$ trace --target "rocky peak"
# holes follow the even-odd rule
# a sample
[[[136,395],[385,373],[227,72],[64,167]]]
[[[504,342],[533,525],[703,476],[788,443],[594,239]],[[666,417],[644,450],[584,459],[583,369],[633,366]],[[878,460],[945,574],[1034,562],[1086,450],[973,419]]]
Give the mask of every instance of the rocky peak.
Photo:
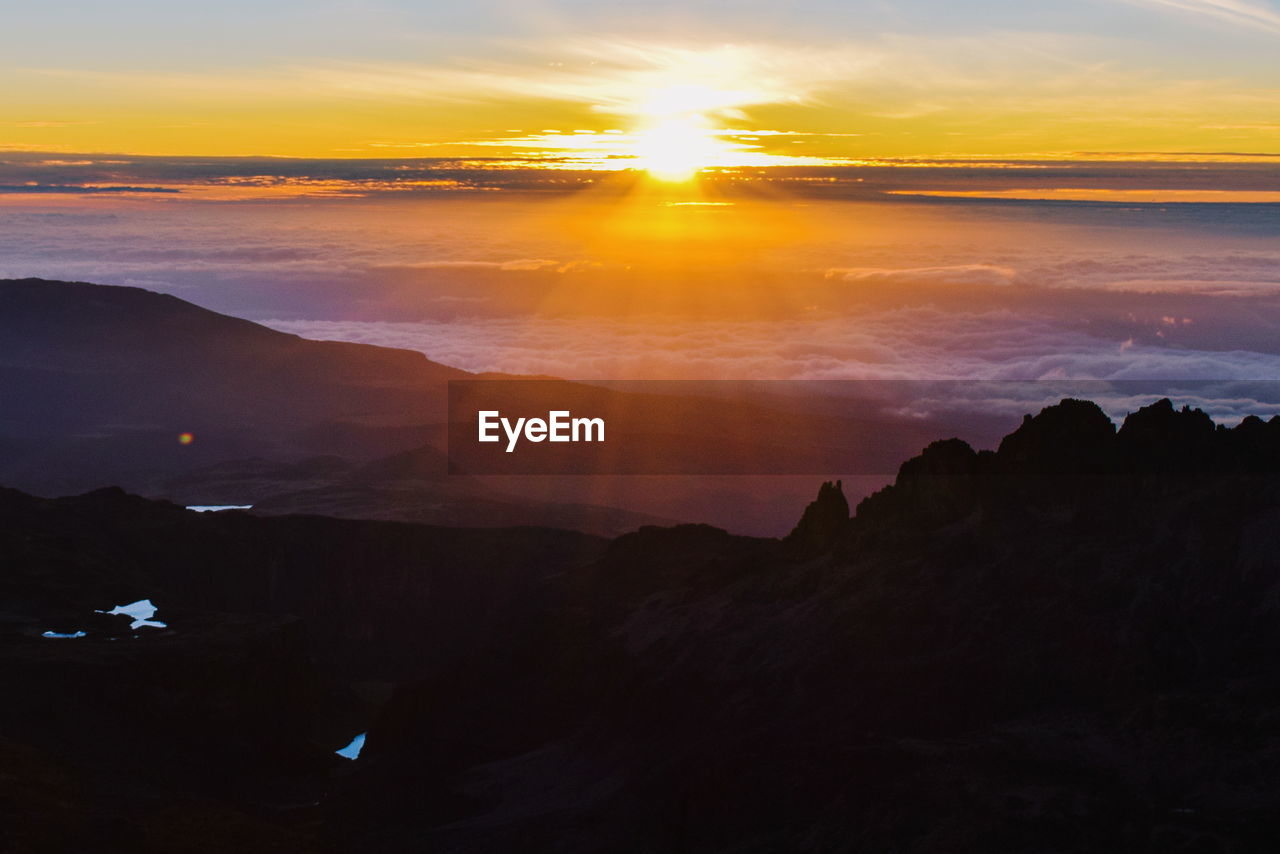
[[[832,545],[846,529],[849,519],[849,505],[843,492],[841,480],[825,482],[821,485],[816,499],[807,506],[799,522],[784,541],[806,554],[817,553]]]
[[[1117,435],[1122,453],[1139,470],[1199,471],[1210,465],[1215,454],[1213,446],[1217,427],[1205,411],[1184,406],[1179,412],[1167,397],[1127,415]]]
[[[1115,461],[1116,427],[1095,402],[1068,398],[1055,405],[1047,407],[1035,416],[1026,415],[1020,427],[1002,440],[996,453],[1000,469],[1026,474],[1086,474],[1110,470]]]

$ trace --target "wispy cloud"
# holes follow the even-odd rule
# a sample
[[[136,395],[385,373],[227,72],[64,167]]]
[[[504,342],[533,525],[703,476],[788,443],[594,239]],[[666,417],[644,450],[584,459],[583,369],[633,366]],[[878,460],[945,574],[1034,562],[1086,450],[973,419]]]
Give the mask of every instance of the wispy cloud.
[[[0,122],[0,127],[11,128],[53,128],[72,127],[90,125],[96,124],[96,122],[82,121],[40,120],[31,120],[27,121],[16,121]]]
[[[598,113],[627,120],[668,109],[716,113],[737,117],[744,107],[805,102],[824,86],[852,79],[875,61],[867,53],[841,48],[813,48],[758,43],[684,46],[611,39],[575,40],[535,51],[525,46],[511,45],[510,57],[501,61],[473,59],[449,67],[405,64],[351,63],[294,69],[307,86],[365,96],[457,101],[504,100],[517,93],[520,97],[581,104]]]
[[[0,185],[0,195],[61,194],[83,195],[104,194],[176,194],[182,191],[176,188],[162,187],[107,185],[22,184],[16,185]]]
[[[985,155],[1086,150],[1266,151],[1274,109],[1274,88],[1264,75],[1208,75],[1199,64],[1150,67],[1150,53],[1118,35],[996,29],[981,33],[842,33],[801,41],[757,36],[745,41],[658,41],[607,35],[473,40],[441,53],[332,61],[282,58],[280,62],[213,68],[27,68],[15,79],[32,91],[46,92],[44,111],[70,98],[139,104],[130,145],[139,153],[330,155],[405,153],[414,149],[449,157],[527,156],[532,151],[579,168],[610,166],[648,150],[660,130],[683,129],[709,156],[690,158],[721,166],[765,166],[783,156],[793,165],[814,165],[841,157]],[[1118,0],[1208,21],[1208,16],[1280,34],[1280,13],[1262,0]],[[43,133],[47,151],[120,151],[113,120],[96,129],[28,128],[18,147]],[[166,105],[181,102],[193,123],[183,131]],[[41,119],[29,112],[6,119]]]
[[[1274,34],[1280,35],[1280,11],[1272,4],[1265,2],[1250,2],[1250,0],[1125,0],[1138,5],[1167,8],[1210,16],[1226,22]]]
[[[352,341],[419,350],[438,361],[471,370],[553,375],[575,378],[647,379],[664,378],[829,380],[842,379],[908,379],[1027,380],[1050,379],[1271,379],[1280,367],[1280,355],[1239,350],[1202,350],[1107,337],[1071,329],[1051,318],[1006,310],[958,312],[925,305],[862,314],[854,324],[843,318],[779,321],[723,321],[698,323],[652,319],[639,321],[597,318],[481,319],[392,323],[347,321],[267,320],[269,326],[304,337]]]

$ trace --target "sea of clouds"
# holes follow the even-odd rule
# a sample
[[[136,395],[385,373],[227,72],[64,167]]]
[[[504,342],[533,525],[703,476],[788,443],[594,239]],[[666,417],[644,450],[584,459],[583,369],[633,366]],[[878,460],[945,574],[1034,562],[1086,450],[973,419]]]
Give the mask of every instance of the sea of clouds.
[[[121,201],[0,206],[0,277],[36,276],[146,287],[308,337],[358,341],[418,350],[437,361],[470,370],[594,379],[665,379],[1266,380],[1280,377],[1280,220],[1271,205],[1010,205],[805,201],[805,215],[825,227],[741,259],[694,256],[683,269],[645,268],[643,251],[599,253],[588,238],[559,230],[542,198],[518,200],[345,201],[238,204]],[[654,302],[649,294],[665,287],[683,299]],[[1230,411],[1234,392],[1220,396],[1220,411]]]

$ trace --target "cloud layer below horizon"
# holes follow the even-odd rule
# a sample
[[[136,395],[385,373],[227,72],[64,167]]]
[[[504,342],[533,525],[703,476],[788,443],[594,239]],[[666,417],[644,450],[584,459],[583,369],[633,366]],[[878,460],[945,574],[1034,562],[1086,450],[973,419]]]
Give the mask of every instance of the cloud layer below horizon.
[[[1097,205],[874,202],[793,197],[756,210],[744,201],[709,207],[651,207],[636,215],[645,226],[635,233],[616,199],[531,196],[299,204],[120,203],[26,206],[0,210],[7,243],[0,252],[0,277],[37,276],[146,287],[308,337],[361,341],[420,350],[432,359],[471,370],[597,378],[963,379],[1265,379],[1280,376],[1280,211],[1269,205]],[[654,223],[676,236],[645,238]]]

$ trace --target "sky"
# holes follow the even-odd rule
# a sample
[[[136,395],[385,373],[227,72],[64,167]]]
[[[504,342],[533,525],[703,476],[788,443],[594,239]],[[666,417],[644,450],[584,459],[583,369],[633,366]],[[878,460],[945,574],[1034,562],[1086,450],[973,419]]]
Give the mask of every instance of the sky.
[[[5,2],[0,40],[0,150],[197,156],[522,158],[597,169],[630,164],[678,173],[695,166],[802,165],[876,158],[1033,157],[1189,153],[1280,155],[1280,7],[1268,0],[1074,0],[1070,2],[789,0],[738,2],[290,2]],[[662,162],[673,148],[680,151],[675,164]]]
[[[584,378],[1262,380],[1280,376],[1280,4],[1263,0],[1077,0],[1073,2],[785,0],[766,2],[227,2],[0,3],[0,276],[75,279],[156,290],[298,334],[412,348],[459,368]],[[1229,413],[1253,398],[1235,390],[1214,404]]]

